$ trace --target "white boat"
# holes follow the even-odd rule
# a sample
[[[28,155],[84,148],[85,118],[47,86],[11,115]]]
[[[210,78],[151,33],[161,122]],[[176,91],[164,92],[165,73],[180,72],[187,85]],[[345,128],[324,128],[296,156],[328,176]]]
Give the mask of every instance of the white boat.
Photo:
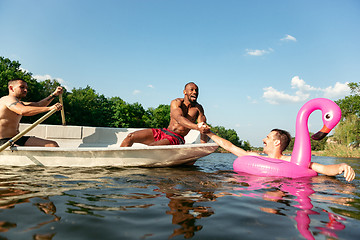
[[[47,147],[10,147],[0,152],[0,165],[23,166],[29,165],[52,166],[68,166],[91,167],[96,166],[141,167],[162,167],[193,164],[198,159],[212,153],[219,147],[215,142],[204,143],[200,143],[200,135],[198,131],[191,130],[185,138],[186,144],[182,145],[148,146],[141,144],[135,144],[131,147],[120,148],[120,143],[129,133],[140,129],[130,128],[115,128],[95,127],[77,126],[43,125],[41,124],[25,135],[35,136],[56,141],[61,146],[57,148]],[[20,132],[31,125],[29,124],[20,124]]]

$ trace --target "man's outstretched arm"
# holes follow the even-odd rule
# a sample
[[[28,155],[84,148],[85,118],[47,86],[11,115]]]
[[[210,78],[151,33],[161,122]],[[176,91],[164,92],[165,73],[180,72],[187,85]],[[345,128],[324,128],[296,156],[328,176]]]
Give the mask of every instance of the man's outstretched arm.
[[[206,135],[208,136],[220,146],[226,150],[230,152],[239,157],[248,155],[259,156],[257,153],[252,152],[248,152],[239,147],[236,146],[229,141],[223,138],[222,138],[211,132]]]
[[[313,162],[310,164],[310,168],[317,172],[325,175],[332,176],[338,175],[344,173],[344,178],[345,176],[346,181],[350,182],[351,181],[355,178],[355,172],[352,167],[345,163],[335,164],[329,165],[325,165]]]

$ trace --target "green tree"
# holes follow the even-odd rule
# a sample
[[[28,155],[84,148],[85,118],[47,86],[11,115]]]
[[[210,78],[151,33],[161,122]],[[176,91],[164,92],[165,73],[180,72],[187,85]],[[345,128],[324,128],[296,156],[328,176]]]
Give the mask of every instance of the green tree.
[[[129,104],[124,101],[120,98],[119,97],[115,97],[110,99],[112,114],[112,126],[115,127],[127,128],[129,127],[138,128],[142,128],[146,127],[146,125],[144,115],[147,113],[140,103]]]
[[[8,58],[0,57],[0,96],[3,96],[8,95],[8,81],[14,79],[22,79],[27,82],[29,92],[27,96],[24,100],[29,102],[31,98],[36,100],[31,100],[32,101],[37,101],[41,99],[41,87],[39,83],[34,79],[32,78],[32,74],[23,70],[20,68],[21,64],[17,61],[12,61]]]
[[[335,101],[339,106],[341,108],[342,114],[342,120],[346,119],[347,116],[355,114],[356,116],[360,117],[360,96],[358,95],[349,95],[351,96],[346,96],[345,98]]]
[[[349,83],[348,86],[350,87],[351,91],[352,94],[350,96],[346,96],[345,98],[334,101],[338,104],[342,111],[342,120],[346,119],[347,116],[355,114],[356,116],[360,117],[360,82],[358,83]]]
[[[146,119],[146,126],[150,128],[167,128],[170,122],[170,105],[166,105],[162,104],[155,108],[150,108],[147,110]]]
[[[247,142],[243,144],[243,141],[239,139],[239,138],[235,130],[231,129],[226,129],[225,127],[221,126],[214,126],[216,127],[211,127],[211,129],[214,133],[223,138],[226,139],[236,146],[237,146],[244,149],[245,150],[250,150],[251,148],[249,142]]]
[[[110,104],[107,98],[103,95],[97,94],[95,90],[94,90],[88,86],[85,88],[73,89],[71,93],[67,94],[64,102],[66,114],[67,124],[70,125],[78,125],[93,126],[97,127],[101,126],[106,127],[111,125],[112,114]],[[68,105],[65,105],[66,101]]]
[[[242,148],[246,151],[248,151],[252,149],[252,148],[249,141],[245,140],[247,141],[243,141],[243,143]]]
[[[348,84],[348,85],[351,90],[351,93],[357,95],[359,95],[360,93],[360,82],[358,83],[352,83],[354,82]]]
[[[360,118],[355,114],[351,114],[353,115],[348,115],[346,119],[344,121],[340,122],[338,126],[336,127],[334,135],[334,140],[340,144],[344,145],[349,146],[349,144],[354,143],[354,145],[359,145],[360,141]]]
[[[311,139],[311,136],[314,134],[310,132],[309,131],[309,136],[311,144],[311,150],[314,151],[320,151],[325,149],[326,142],[328,138],[329,137],[325,137],[321,140],[315,140]],[[289,145],[286,149],[286,150],[291,151],[293,151],[293,149],[295,141],[295,137],[292,137],[291,141],[290,141]]]
[[[344,98],[336,101],[341,109],[342,113],[342,118],[340,122],[336,128],[335,127],[334,140],[340,144],[348,146],[351,143],[355,143],[355,146],[359,145],[360,139],[360,82],[358,83],[349,83],[348,85],[351,90],[351,95]]]
[[[328,136],[324,137],[323,139],[319,140],[314,140],[310,138],[311,140],[311,150],[314,151],[320,151],[324,150],[326,145],[326,141],[328,140]],[[313,134],[314,133],[310,133],[311,137]]]

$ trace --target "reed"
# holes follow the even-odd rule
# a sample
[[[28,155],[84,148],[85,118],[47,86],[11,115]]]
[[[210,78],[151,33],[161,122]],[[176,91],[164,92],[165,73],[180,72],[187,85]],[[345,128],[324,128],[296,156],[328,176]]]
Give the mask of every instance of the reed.
[[[325,156],[337,157],[352,158],[360,158],[360,149],[358,148],[350,148],[346,146],[338,144],[327,144],[325,148],[325,150],[319,152],[318,151],[316,155]]]

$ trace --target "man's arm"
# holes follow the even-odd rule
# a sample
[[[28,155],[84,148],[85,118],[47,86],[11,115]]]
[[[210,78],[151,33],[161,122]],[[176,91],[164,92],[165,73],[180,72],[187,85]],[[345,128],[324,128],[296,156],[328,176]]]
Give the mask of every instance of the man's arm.
[[[57,103],[49,107],[42,107],[30,106],[26,106],[21,102],[14,102],[14,103],[9,105],[8,108],[12,111],[20,115],[25,116],[32,116],[41,113],[49,111],[55,109],[58,111],[59,109],[60,111],[62,107],[60,103]]]
[[[215,134],[211,132],[206,134],[208,136],[220,146],[230,152],[239,157],[248,155],[259,156],[257,153],[252,152],[248,152],[234,145],[229,141],[220,137]]]
[[[344,178],[345,176],[346,181],[350,182],[351,181],[355,178],[355,172],[352,167],[345,163],[328,165],[319,164],[319,163],[312,162],[310,165],[310,168],[319,173],[330,176],[333,176],[344,173]]]
[[[48,106],[56,96],[58,96],[63,93],[63,88],[59,86],[59,87],[55,88],[57,89],[47,97],[37,102],[24,102],[22,103],[26,106],[45,107]]]
[[[209,138],[205,133],[209,132],[210,131],[210,127],[206,124],[206,119],[203,108],[200,104],[198,104],[199,114],[197,121],[198,125],[198,127],[201,125],[204,131],[204,134],[203,132],[200,131],[201,133],[200,139],[201,143],[207,143],[209,139]]]
[[[20,101],[16,98],[15,97],[13,98],[9,98],[7,101],[6,105],[8,109],[14,112],[19,115],[24,116],[32,116],[41,113],[49,111],[53,109],[61,110],[62,107],[60,103],[56,103],[56,104],[50,107],[38,107],[29,105],[25,105]]]

